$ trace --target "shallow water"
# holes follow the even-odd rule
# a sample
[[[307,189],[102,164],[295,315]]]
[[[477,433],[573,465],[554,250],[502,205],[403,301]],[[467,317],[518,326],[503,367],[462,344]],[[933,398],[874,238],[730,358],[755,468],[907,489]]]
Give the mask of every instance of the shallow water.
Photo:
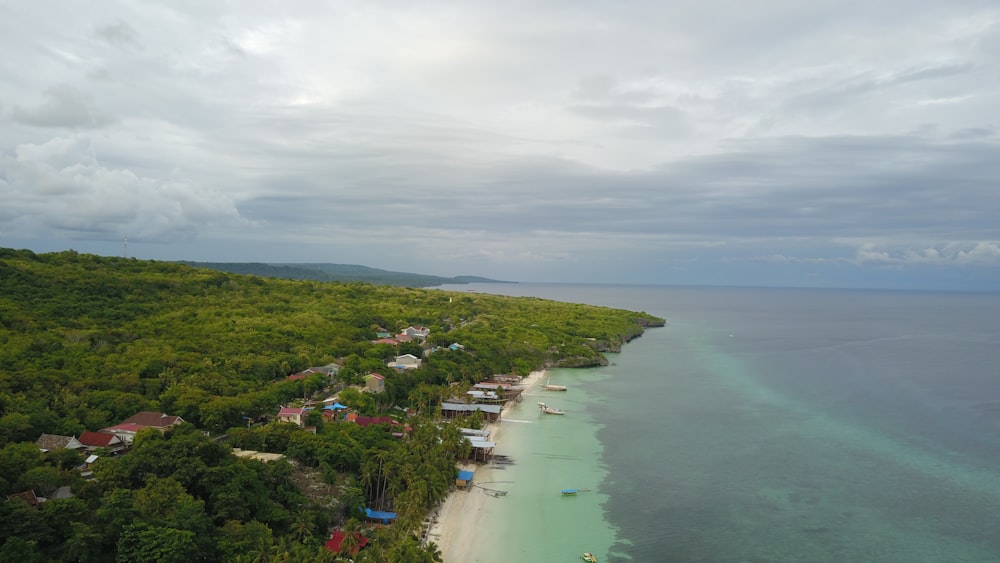
[[[602,506],[609,498],[598,489],[608,474],[603,465],[602,448],[597,438],[598,427],[589,413],[595,398],[584,390],[585,385],[597,378],[599,374],[575,372],[568,378],[563,370],[552,370],[548,383],[565,384],[570,388],[564,392],[544,391],[538,385],[524,393],[522,402],[514,405],[504,417],[495,454],[510,461],[481,466],[476,473],[476,482],[480,487],[508,491],[505,496],[487,499],[488,518],[483,518],[484,533],[472,561],[487,563],[517,561],[578,561],[584,551],[594,552],[601,562],[615,540],[615,532],[606,522]],[[541,401],[565,411],[564,415],[541,414],[536,404]],[[576,496],[562,496],[561,490],[582,489]],[[474,489],[471,494],[486,494]]]

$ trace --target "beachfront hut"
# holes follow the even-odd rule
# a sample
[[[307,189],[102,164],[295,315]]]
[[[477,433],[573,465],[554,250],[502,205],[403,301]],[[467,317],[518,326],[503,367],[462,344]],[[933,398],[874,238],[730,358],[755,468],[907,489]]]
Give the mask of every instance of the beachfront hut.
[[[524,390],[523,386],[499,382],[480,382],[472,386],[473,390],[485,391],[489,391],[493,392],[504,400],[518,400]]]
[[[456,486],[459,488],[470,488],[473,480],[474,475],[474,471],[466,470],[460,470],[456,479]]]
[[[482,411],[486,420],[491,422],[500,420],[501,414],[501,405],[493,404],[466,404],[462,403],[442,402],[441,407],[443,416],[451,418],[470,415],[476,411]]]
[[[471,402],[478,403],[491,403],[495,404],[504,402],[504,399],[498,395],[494,391],[470,390],[465,393],[469,398]]]
[[[492,452],[496,445],[496,443],[479,436],[466,436],[472,447],[473,460],[486,462],[492,454]]]

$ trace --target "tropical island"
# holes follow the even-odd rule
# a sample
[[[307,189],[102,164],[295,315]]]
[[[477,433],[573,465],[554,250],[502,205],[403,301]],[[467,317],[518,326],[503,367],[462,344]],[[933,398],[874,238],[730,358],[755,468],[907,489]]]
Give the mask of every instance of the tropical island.
[[[585,367],[607,363],[604,354],[665,321],[645,313],[535,299],[350,282],[276,279],[193,267],[187,264],[85,255],[70,251],[46,254],[0,248],[0,516],[0,561],[440,561],[440,549],[422,533],[428,517],[459,484],[459,464],[474,462],[479,452],[467,432],[486,426],[498,396],[475,390],[490,384],[503,397],[523,377],[549,367]]]

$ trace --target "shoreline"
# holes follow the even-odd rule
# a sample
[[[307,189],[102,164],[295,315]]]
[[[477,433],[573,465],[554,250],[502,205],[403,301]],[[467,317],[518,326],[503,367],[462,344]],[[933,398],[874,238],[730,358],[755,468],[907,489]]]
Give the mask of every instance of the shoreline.
[[[478,524],[486,508],[487,501],[493,499],[480,488],[471,486],[464,490],[453,490],[439,507],[432,513],[430,526],[426,534],[426,542],[435,542],[442,555],[443,561],[469,561],[480,529]],[[503,417],[509,413],[510,402],[503,404],[500,421],[487,424],[484,428],[489,431],[491,441],[498,442],[501,434]],[[526,393],[546,376],[546,370],[532,371],[520,383]],[[461,469],[475,470],[476,474],[473,484],[490,471],[490,464],[463,463]]]

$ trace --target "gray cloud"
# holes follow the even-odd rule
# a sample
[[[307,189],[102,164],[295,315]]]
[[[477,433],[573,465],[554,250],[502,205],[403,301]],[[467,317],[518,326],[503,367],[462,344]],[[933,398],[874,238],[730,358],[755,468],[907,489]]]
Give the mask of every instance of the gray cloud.
[[[114,123],[115,119],[111,116],[98,109],[92,96],[69,85],[61,84],[47,89],[44,93],[45,102],[33,108],[23,108],[15,105],[11,113],[14,120],[20,123],[40,127],[83,129],[100,128]]]
[[[11,211],[0,225],[0,235],[9,236],[14,234],[29,235],[52,231],[117,239],[126,231],[136,240],[166,241],[193,238],[210,226],[246,225],[231,202],[225,196],[193,183],[179,174],[164,178],[143,177],[130,170],[110,168],[99,160],[89,140],[85,137],[55,138],[41,145],[18,145],[15,158],[0,158],[6,180],[2,186],[5,208]]]
[[[139,46],[138,33],[126,22],[121,21],[111,24],[98,25],[95,29],[96,35],[102,40],[116,46],[133,47]]]
[[[352,262],[440,274],[474,273],[508,278],[707,283],[863,283],[873,270],[912,272],[912,284],[932,285],[937,271],[948,271],[947,283],[981,287],[1000,280],[995,252],[1000,235],[1000,138],[996,133],[1000,8],[977,0],[862,3],[761,1],[750,8],[713,0],[695,6],[643,1],[624,4],[549,1],[498,5],[439,1],[410,4],[266,4],[101,4],[70,22],[50,19],[52,7],[21,3],[0,7],[0,44],[10,56],[0,59],[0,104],[0,245],[30,241],[40,249],[116,239],[127,230],[137,256],[167,259]]]

